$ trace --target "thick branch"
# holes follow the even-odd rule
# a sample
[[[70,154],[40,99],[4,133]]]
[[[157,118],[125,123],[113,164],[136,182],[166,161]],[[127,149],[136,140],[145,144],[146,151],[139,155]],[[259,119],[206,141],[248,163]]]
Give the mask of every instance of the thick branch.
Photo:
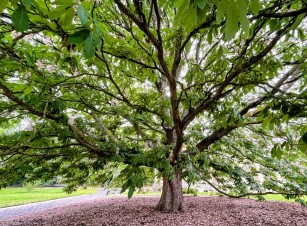
[[[5,85],[0,82],[0,87],[3,91],[3,94],[8,98],[19,105],[20,107],[21,105],[24,109],[33,114],[43,118],[44,117],[48,118],[52,120],[58,121],[60,118],[60,117],[48,114],[48,113],[41,112],[36,110],[31,106],[19,98],[14,95],[12,91],[8,89]]]
[[[197,115],[201,113],[208,108],[222,97],[223,90],[229,85],[232,80],[233,80],[243,72],[248,69],[253,65],[258,62],[266,56],[273,48],[280,39],[294,22],[295,21],[292,21],[286,26],[282,29],[277,32],[276,35],[264,50],[263,50],[257,55],[250,58],[249,61],[245,62],[243,65],[239,66],[227,75],[225,79],[221,84],[215,93],[210,99],[206,99],[193,111],[182,120],[183,126],[181,127],[185,128]]]
[[[196,145],[199,151],[202,151],[206,149],[212,144],[224,136],[228,135],[231,131],[239,127],[239,123],[232,125],[225,128],[222,128],[211,133],[211,134]],[[296,65],[290,69],[285,75],[280,78],[272,89],[270,93],[272,95],[276,94],[278,92],[278,88],[282,86],[288,78],[292,76],[295,73],[297,77],[297,73],[299,66],[300,65]],[[270,97],[266,95],[265,95],[250,103],[244,108],[240,111],[240,115],[242,116],[246,115],[247,117],[246,113],[251,109],[261,104],[265,100]],[[258,111],[254,111],[256,112],[249,113],[248,116],[251,117],[258,114],[260,112]],[[243,124],[257,124],[262,123],[259,121],[254,122],[247,122]],[[286,86],[288,87],[284,87],[284,90],[288,90],[291,86]]]
[[[169,85],[171,103],[172,109],[172,113],[175,131],[177,136],[176,143],[174,148],[175,156],[177,156],[176,152],[177,153],[180,149],[182,144],[182,136],[181,121],[179,113],[177,96],[177,92],[176,81],[174,75],[170,73],[169,69],[166,62],[164,58],[164,52],[162,43],[157,39],[149,29],[149,28],[146,23],[146,22],[140,20],[119,0],[115,0],[115,2],[119,8],[121,12],[122,12],[127,16],[146,34],[148,38],[151,42],[156,47],[158,59],[162,69],[164,71],[163,75],[167,78]]]
[[[299,16],[299,15],[307,13],[307,7],[301,9],[300,10],[284,12],[282,13],[276,13],[263,11],[261,12],[255,17],[256,19],[261,17],[278,18],[295,17]]]
[[[2,89],[5,96],[22,107],[30,113],[39,117],[43,118],[47,118],[52,120],[56,122],[60,122],[61,118],[60,116],[56,116],[46,113],[38,111],[28,104],[19,98],[14,95],[12,91],[7,88],[6,86],[1,83],[0,84],[0,88]],[[90,143],[86,138],[82,132],[82,131],[77,128],[77,127],[70,123],[68,123],[68,126],[70,130],[76,134],[76,138],[79,143],[90,151],[100,156],[102,156],[103,155],[101,151],[93,144]]]

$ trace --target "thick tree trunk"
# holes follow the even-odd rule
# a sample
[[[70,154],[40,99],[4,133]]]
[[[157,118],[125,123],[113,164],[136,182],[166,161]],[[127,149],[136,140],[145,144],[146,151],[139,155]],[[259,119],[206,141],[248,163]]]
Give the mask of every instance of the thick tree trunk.
[[[163,178],[163,183],[162,194],[159,202],[157,206],[156,207],[157,210],[167,212],[174,212],[181,211],[182,209],[183,200],[182,185],[182,181],[180,172],[177,170],[175,170],[175,174],[173,178],[171,180],[168,178]]]

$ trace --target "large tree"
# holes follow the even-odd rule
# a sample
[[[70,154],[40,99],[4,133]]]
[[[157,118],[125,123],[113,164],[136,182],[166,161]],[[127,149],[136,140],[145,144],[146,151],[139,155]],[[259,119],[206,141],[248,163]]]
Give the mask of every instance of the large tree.
[[[182,179],[192,182],[203,180],[220,192],[233,197],[239,197],[256,194],[276,193],[296,197],[307,193],[306,149],[307,137],[306,115],[307,97],[306,60],[307,4],[306,0],[172,0],[118,0],[84,1],[62,0],[2,0],[0,4],[0,102],[0,124],[6,131],[0,130],[0,188],[8,185],[17,178],[25,176],[30,180],[48,179],[56,175],[62,175],[70,190],[79,185],[91,183],[103,184],[109,182],[114,176],[111,169],[119,164],[124,167],[120,176],[124,179],[123,190],[128,189],[130,197],[136,188],[141,188],[148,177],[147,171],[154,169],[163,177],[163,192],[156,209],[167,211],[177,211],[182,209]],[[31,126],[24,126],[24,122],[30,122]]]

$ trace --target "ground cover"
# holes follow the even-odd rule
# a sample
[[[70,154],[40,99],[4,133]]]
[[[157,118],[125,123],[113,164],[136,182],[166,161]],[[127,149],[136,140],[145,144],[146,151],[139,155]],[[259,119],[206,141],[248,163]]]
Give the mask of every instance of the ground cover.
[[[65,193],[62,188],[47,188],[43,187],[45,188],[35,188],[31,191],[30,192],[25,188],[5,188],[0,190],[0,208],[5,207],[19,205],[23,204],[36,202],[49,200],[68,197],[81,195],[88,194],[92,194],[97,192],[97,190],[92,188],[82,189],[78,189],[77,191],[70,194]]]
[[[307,209],[296,203],[278,202],[275,201],[261,202],[251,199],[236,199],[224,197],[202,197],[186,196],[184,199],[183,211],[178,213],[167,213],[154,210],[153,208],[158,201],[159,197],[134,197],[130,199],[123,197],[98,198],[90,202],[85,202],[43,211],[30,214],[17,218],[11,218],[4,221],[0,221],[0,225],[12,226],[17,225],[21,226],[26,225],[38,225],[42,226],[46,225],[50,226],[55,225],[87,225],[96,226],[106,225],[110,226],[129,225],[153,225],[157,226],[162,225],[177,225],[175,226],[202,225],[210,226],[217,225],[262,225],[279,226],[290,225],[303,226],[307,225]]]

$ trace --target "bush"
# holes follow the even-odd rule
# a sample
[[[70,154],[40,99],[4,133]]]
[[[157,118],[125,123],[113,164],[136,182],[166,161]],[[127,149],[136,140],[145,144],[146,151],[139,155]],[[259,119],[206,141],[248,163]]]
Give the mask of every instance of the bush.
[[[29,192],[31,192],[35,187],[36,189],[37,185],[35,182],[23,182],[22,186]]]
[[[198,190],[191,188],[183,188],[183,194],[191,194],[195,196],[197,196]]]
[[[23,177],[20,178],[11,183],[10,186],[15,187],[19,187],[23,185],[25,178]]]

